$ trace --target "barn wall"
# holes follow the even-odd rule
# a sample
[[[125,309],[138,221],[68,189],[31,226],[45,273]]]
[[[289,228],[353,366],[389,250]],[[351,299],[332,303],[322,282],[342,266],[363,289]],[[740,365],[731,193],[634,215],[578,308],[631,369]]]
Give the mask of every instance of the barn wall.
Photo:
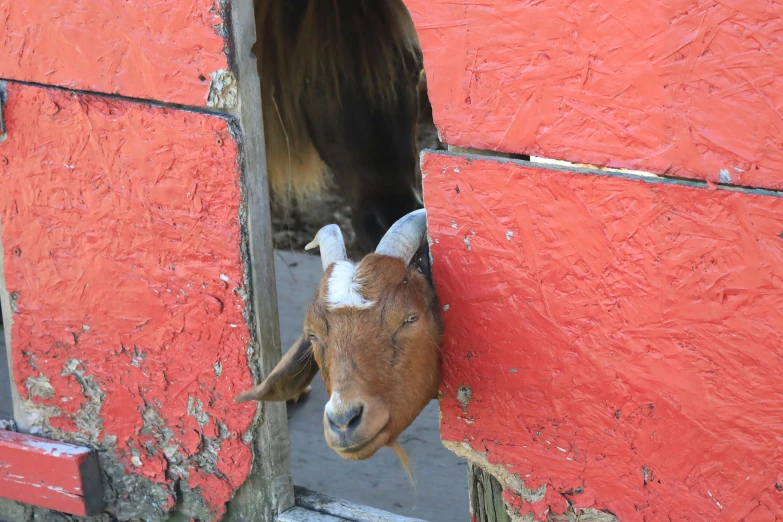
[[[466,2],[407,0],[423,49],[430,100],[441,139],[451,147],[520,154],[656,173],[648,177],[511,162],[498,158],[428,153],[422,159],[435,277],[445,321],[442,439],[447,446],[499,480],[515,520],[609,520],[770,521],[783,519],[783,454],[780,436],[783,391],[771,369],[780,367],[783,325],[780,266],[783,255],[783,119],[782,3],[691,0],[585,0]]]
[[[228,26],[225,19],[225,3],[217,0],[197,0],[186,2],[66,0],[45,3],[10,0],[0,0],[0,78],[31,82],[187,105],[204,106],[208,104],[211,84],[215,76],[213,104],[217,104],[221,96],[232,97],[231,105],[236,104],[236,88],[228,73]]]
[[[713,189],[704,184],[550,168],[544,165],[428,152],[422,161],[435,278],[446,328],[441,406],[443,439],[448,447],[492,472],[506,487],[504,498],[517,513],[537,521],[590,509],[624,522],[655,520],[772,521],[783,518],[783,453],[780,435],[783,424],[783,387],[778,376],[783,354],[783,202],[781,194]]]
[[[230,118],[149,106],[127,101],[8,82],[4,114],[9,137],[0,147],[0,198],[6,287],[13,301],[11,346],[15,383],[22,397],[30,430],[50,437],[99,448],[109,490],[110,514],[121,520],[163,520],[179,500],[183,511],[201,519],[217,518],[249,472],[253,456],[247,443],[256,407],[233,405],[234,395],[254,384],[246,355],[251,341],[247,323],[247,285],[241,249],[239,147]]]
[[[526,154],[581,163],[645,170],[656,173],[749,186],[783,189],[783,59],[783,2],[775,1],[654,0],[639,2],[624,0],[564,0],[483,2],[440,0],[405,0],[412,14],[422,44],[434,117],[443,141],[451,145]]]
[[[99,520],[164,520],[174,512],[201,520],[218,519],[227,509],[231,520],[265,519],[293,504],[284,405],[234,405],[235,392],[253,385],[253,373],[268,372],[280,357],[259,88],[252,46],[256,39],[251,0],[173,2],[72,0],[48,4],[0,0],[0,85],[7,83],[8,99],[4,106],[8,139],[0,144],[0,218],[9,306],[14,323],[8,346],[23,412],[17,412],[20,428],[99,449],[109,508]],[[60,515],[0,501],[0,510],[19,520]]]

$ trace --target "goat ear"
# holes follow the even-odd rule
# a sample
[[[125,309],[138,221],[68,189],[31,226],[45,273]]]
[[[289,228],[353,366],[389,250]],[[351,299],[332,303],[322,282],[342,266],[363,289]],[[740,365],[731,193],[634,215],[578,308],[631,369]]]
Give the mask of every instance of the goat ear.
[[[306,389],[319,370],[314,357],[310,339],[303,334],[286,353],[271,373],[256,387],[236,397],[235,402],[245,402],[254,400],[274,402],[279,401],[286,401],[298,398]]]

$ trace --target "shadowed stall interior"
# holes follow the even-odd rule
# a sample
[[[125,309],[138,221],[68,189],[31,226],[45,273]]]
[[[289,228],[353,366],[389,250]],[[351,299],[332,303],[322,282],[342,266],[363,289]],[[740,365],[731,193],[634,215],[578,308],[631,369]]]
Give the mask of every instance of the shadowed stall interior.
[[[407,213],[421,207],[421,178],[418,166],[417,127],[422,98],[426,98],[422,58],[415,30],[408,11],[400,0],[337,2],[325,0],[257,0],[255,4],[258,39],[255,48],[261,80],[268,172],[274,200],[287,209],[317,205],[328,189],[336,189],[351,207],[351,220],[359,249],[364,253],[371,251],[394,222]]]

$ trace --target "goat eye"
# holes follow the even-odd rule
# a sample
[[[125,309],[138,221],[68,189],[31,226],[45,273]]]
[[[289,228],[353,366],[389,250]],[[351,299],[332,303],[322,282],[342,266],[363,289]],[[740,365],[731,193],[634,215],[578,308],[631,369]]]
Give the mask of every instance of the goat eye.
[[[311,340],[313,340],[317,341],[318,339],[317,335],[315,333],[311,332],[309,332],[308,335]]]
[[[419,318],[420,317],[416,314],[412,314],[405,319],[404,324],[411,324],[416,322]]]

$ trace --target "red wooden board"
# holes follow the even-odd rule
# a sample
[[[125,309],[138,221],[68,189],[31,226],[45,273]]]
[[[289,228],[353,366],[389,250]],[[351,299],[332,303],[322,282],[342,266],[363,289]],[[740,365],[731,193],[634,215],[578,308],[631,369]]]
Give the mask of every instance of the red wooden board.
[[[245,273],[240,248],[240,174],[237,145],[225,118],[10,83],[5,111],[8,138],[0,146],[0,215],[4,245],[6,285],[14,303],[11,350],[17,388],[44,430],[57,440],[88,440],[107,449],[127,470],[163,487],[169,506],[177,499],[172,481],[179,473],[189,487],[198,488],[216,517],[249,472],[252,452],[242,438],[252,421],[256,406],[236,406],[232,398],[254,383],[246,360],[250,336],[245,320]]]
[[[0,497],[22,502],[81,516],[93,515],[103,508],[101,478],[99,474],[96,454],[87,448],[61,443],[13,432],[0,430]]]
[[[779,0],[752,1],[672,0],[591,0],[495,1],[407,0],[422,43],[435,121],[444,140],[451,145],[529,154],[574,162],[645,170],[658,173],[759,187],[783,189],[783,31],[783,2]]]
[[[547,508],[562,514],[567,502],[613,512],[621,522],[669,520],[770,521],[783,519],[783,274],[783,198],[615,176],[552,170],[534,165],[429,153],[423,158],[433,269],[446,327],[443,368],[442,435],[444,440],[464,443],[521,478],[529,489],[547,488],[540,502],[513,501],[519,509],[542,517]]]
[[[221,5],[218,0],[167,1],[137,0],[132,2],[113,0],[63,0],[55,2],[0,0],[0,79],[12,79],[189,105],[205,105],[210,85],[210,73],[227,68],[225,29]]]

